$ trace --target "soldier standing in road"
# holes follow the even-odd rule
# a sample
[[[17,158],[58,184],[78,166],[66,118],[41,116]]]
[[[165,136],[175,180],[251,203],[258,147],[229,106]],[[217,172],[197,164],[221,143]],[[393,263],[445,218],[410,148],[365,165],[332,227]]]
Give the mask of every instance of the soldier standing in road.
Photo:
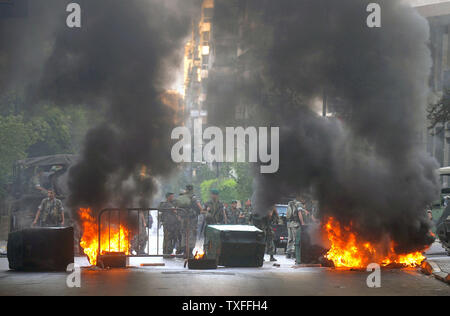
[[[236,200],[234,200],[231,202],[231,206],[227,210],[226,216],[227,220],[226,224],[232,225],[236,225],[240,223],[240,218],[242,215],[242,211],[237,206],[238,204]]]
[[[244,225],[250,225],[250,220],[252,216],[253,210],[253,209],[250,198],[245,202],[245,206],[241,213],[241,214],[239,217],[239,224]]]
[[[187,185],[185,192],[182,193],[175,202],[176,206],[185,209],[187,213],[181,215],[182,219],[182,235],[181,248],[185,253],[185,257],[187,258],[194,248],[196,244],[197,233],[198,217],[199,214],[204,212],[203,208],[194,193],[194,187],[191,185]],[[186,233],[190,234],[189,235],[188,243],[190,249],[186,249]]]
[[[274,205],[268,215],[261,217],[260,215],[256,214],[252,216],[252,221],[254,225],[265,233],[266,251],[265,249],[266,254],[270,255],[270,262],[278,261],[274,257],[276,251],[275,242],[275,236],[272,225],[277,224],[279,219],[278,213]]]
[[[219,200],[219,191],[215,189],[211,189],[211,199],[205,204],[206,212],[206,225],[209,225],[222,224],[227,222],[227,218],[223,203]]]
[[[50,190],[48,192],[48,197],[43,199],[40,204],[34,220],[33,225],[34,227],[38,222],[40,218],[40,227],[54,227],[63,226],[65,221],[64,216],[64,209],[61,200],[56,199],[54,191]]]
[[[172,254],[177,242],[177,240],[181,226],[180,220],[176,210],[175,209],[171,211],[163,211],[161,217],[161,222],[163,226],[164,237],[163,242],[163,255],[170,255]],[[166,201],[161,202],[159,208],[162,209],[170,209],[175,208],[174,201],[174,193],[170,192],[166,194]]]
[[[303,199],[300,200],[301,204],[301,207],[298,212],[298,217],[300,220],[300,225],[297,230],[296,232],[295,239],[295,254],[296,264],[300,264],[301,262],[301,240],[302,230],[307,228],[305,227],[317,221],[311,209],[307,209],[306,205],[307,205],[306,201]]]
[[[305,225],[303,217],[302,211],[304,207],[302,203],[299,200],[301,199],[298,197],[292,201],[288,202],[288,208],[286,214],[288,233],[288,243],[286,253],[287,259],[295,257],[295,248],[297,232],[300,229],[301,225]]]
[[[146,253],[147,247],[146,247],[149,240],[148,230],[152,228],[153,223],[153,219],[149,211],[138,211],[138,224],[137,231],[132,230],[133,239],[132,240],[132,251],[136,251],[135,252],[140,255],[144,255]],[[138,203],[140,208],[144,209],[149,207],[149,197],[151,193],[153,186],[153,180],[151,176],[150,171],[145,165],[142,165],[140,169],[134,175],[136,180],[137,186],[137,190],[139,193],[139,199]]]

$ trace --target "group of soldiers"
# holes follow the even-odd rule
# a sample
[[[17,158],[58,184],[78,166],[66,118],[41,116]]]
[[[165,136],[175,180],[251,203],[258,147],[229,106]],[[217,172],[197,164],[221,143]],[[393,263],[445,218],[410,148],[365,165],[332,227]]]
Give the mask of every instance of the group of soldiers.
[[[166,255],[171,255],[176,247],[176,253],[186,253],[186,250],[191,252],[195,247],[198,240],[202,240],[204,235],[206,226],[219,224],[236,225],[245,225],[250,224],[253,211],[251,201],[247,200],[243,209],[238,207],[238,201],[233,200],[228,207],[219,199],[219,191],[215,189],[211,190],[210,200],[203,205],[194,193],[194,189],[192,185],[187,185],[184,191],[177,198],[173,192],[166,193],[166,200],[159,204],[161,222],[164,231],[163,252]],[[190,249],[186,249],[187,244]]]
[[[163,255],[172,255],[175,249],[177,254],[192,252],[198,240],[202,240],[204,235],[206,226],[219,224],[234,225],[254,225],[265,233],[266,252],[270,257],[270,261],[277,261],[274,257],[276,250],[273,226],[279,224],[280,219],[275,205],[265,216],[254,212],[251,201],[247,199],[243,208],[239,207],[238,201],[233,200],[228,207],[219,199],[220,192],[215,189],[211,190],[210,200],[203,205],[194,193],[193,185],[187,185],[185,190],[177,197],[171,191],[165,194],[166,199],[159,204],[160,214],[160,223],[163,227],[164,236],[163,243]],[[301,231],[303,226],[316,222],[314,206],[298,195],[294,200],[289,202],[286,217],[288,236],[288,242],[286,252],[287,258],[295,258],[299,264],[301,251],[300,247]],[[43,227],[64,226],[65,221],[63,204],[55,195],[55,191],[47,190],[47,197],[43,199],[38,208],[34,221],[33,226],[38,224]],[[139,254],[144,250],[148,235],[140,237],[143,244],[137,245]],[[141,233],[147,234],[145,227],[140,229]],[[149,219],[141,219],[140,222],[148,223]],[[188,244],[189,249],[185,249]]]
[[[234,225],[254,225],[265,233],[266,254],[270,255],[270,261],[277,261],[274,256],[276,252],[274,226],[280,224],[280,218],[275,204],[266,215],[254,211],[250,200],[246,201],[243,208],[239,208],[239,202],[234,199],[228,207],[219,198],[220,192],[215,189],[211,190],[210,200],[203,205],[195,195],[193,185],[187,185],[185,191],[177,198],[173,192],[166,193],[166,200],[160,203],[161,215],[161,221],[164,231],[163,252],[167,255],[171,255],[176,247],[177,253],[185,253],[187,244],[191,253],[195,247],[197,241],[203,239],[206,226],[219,224]],[[288,203],[286,218],[288,233],[288,242],[286,253],[287,258],[295,258],[299,264],[300,258],[300,249],[301,227],[315,222],[315,206],[300,196],[298,196]],[[184,209],[183,213],[174,209],[175,208]]]
[[[299,195],[293,200],[289,202],[286,214],[286,218],[288,234],[288,242],[286,250],[286,257],[289,259],[295,259],[297,265],[300,263],[301,249],[301,232],[302,228],[317,221],[314,215],[316,211],[314,204],[305,199]],[[267,215],[263,216],[258,216],[256,213],[252,218],[252,224],[263,231],[265,234],[266,252],[270,257],[270,261],[277,261],[274,257],[276,252],[275,237],[273,226],[280,223],[279,215],[275,206],[274,205]]]

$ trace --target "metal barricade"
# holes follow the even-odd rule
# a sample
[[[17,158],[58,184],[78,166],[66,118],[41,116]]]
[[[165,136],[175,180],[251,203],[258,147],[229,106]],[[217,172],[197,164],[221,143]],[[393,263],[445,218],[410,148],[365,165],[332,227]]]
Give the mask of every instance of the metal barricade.
[[[102,256],[102,252],[111,251],[111,223],[113,213],[117,213],[117,220],[113,224],[117,225],[118,239],[118,251],[121,252],[121,245],[122,235],[121,226],[124,222],[127,232],[127,243],[129,248],[129,253],[126,253],[127,257],[161,257],[166,254],[160,253],[160,238],[161,220],[160,218],[163,213],[176,211],[181,216],[185,222],[180,226],[190,227],[190,219],[187,210],[180,208],[167,208],[163,209],[159,208],[107,208],[100,211],[98,215],[98,256]],[[152,211],[157,211],[156,230],[156,254],[150,254],[150,242],[151,238],[150,234],[150,230],[147,225],[144,229],[148,230],[146,246],[146,253],[142,253],[141,244],[141,221],[144,220],[149,219]],[[102,249],[102,219],[105,220],[104,215],[107,215],[108,243],[108,249]],[[185,251],[183,257],[188,259],[191,257],[189,244],[189,229],[185,229],[185,243],[184,247]],[[137,241],[130,239],[132,234],[135,239],[137,235]],[[138,245],[138,249],[133,249],[136,244]],[[134,223],[130,222],[130,219],[137,221]],[[135,231],[133,227],[137,227],[137,231]],[[137,215],[134,220],[133,215]],[[134,250],[136,254],[131,253]],[[147,219],[145,216],[147,213]]]

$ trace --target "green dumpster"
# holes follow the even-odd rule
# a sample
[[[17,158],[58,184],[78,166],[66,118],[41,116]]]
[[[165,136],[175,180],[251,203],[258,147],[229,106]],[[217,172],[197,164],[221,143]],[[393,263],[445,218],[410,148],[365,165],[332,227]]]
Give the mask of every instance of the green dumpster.
[[[246,225],[208,225],[206,230],[204,246],[206,259],[216,260],[218,265],[230,267],[259,267],[263,265],[265,248],[264,232],[254,226]]]

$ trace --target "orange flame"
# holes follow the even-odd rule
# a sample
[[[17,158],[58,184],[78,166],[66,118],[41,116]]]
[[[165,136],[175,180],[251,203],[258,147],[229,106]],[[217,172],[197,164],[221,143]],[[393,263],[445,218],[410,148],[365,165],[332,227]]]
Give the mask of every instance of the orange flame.
[[[96,218],[93,217],[92,212],[90,208],[81,208],[79,211],[79,215],[82,222],[83,233],[80,244],[92,265],[96,265],[97,263],[99,241],[98,240],[98,226]],[[128,255],[130,254],[129,239],[129,230],[121,224],[119,229],[111,223],[111,232],[106,226],[101,232],[101,253],[110,252],[123,252]]]
[[[199,260],[203,258],[204,256],[204,251],[200,248],[196,248],[193,250],[194,258],[197,260]]]
[[[334,263],[335,267],[344,268],[364,268],[371,263],[378,263],[382,266],[386,266],[392,264],[408,267],[418,267],[425,259],[420,250],[409,254],[397,254],[395,251],[395,243],[391,241],[388,247],[374,245],[366,241],[361,241],[352,229],[351,224],[347,227],[342,225],[333,218],[328,218],[324,227],[327,237],[331,244],[331,248],[325,256],[326,258]]]

